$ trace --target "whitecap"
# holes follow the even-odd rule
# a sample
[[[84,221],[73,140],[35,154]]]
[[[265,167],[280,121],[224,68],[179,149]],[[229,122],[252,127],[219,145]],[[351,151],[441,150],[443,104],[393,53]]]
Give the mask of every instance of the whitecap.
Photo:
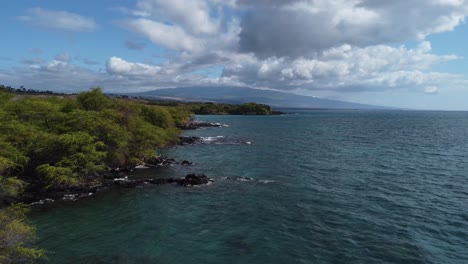
[[[114,182],[121,181],[128,181],[128,176],[126,176],[122,178],[114,178]]]
[[[268,183],[273,183],[276,181],[272,180],[258,180],[258,182],[267,184]]]
[[[201,141],[204,142],[213,142],[218,140],[222,138],[224,138],[224,136],[217,136],[215,137],[200,137]]]

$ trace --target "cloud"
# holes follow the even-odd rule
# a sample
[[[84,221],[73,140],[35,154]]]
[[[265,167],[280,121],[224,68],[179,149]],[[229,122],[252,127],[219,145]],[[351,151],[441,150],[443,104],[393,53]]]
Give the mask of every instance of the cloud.
[[[221,22],[212,18],[211,13],[217,9],[211,9],[210,5],[207,1],[199,0],[193,0],[189,1],[183,0],[173,0],[169,1],[165,0],[141,0],[137,2],[137,10],[135,13],[145,17],[147,17],[161,21],[169,21],[180,26],[189,32],[195,34],[212,34],[218,31]]]
[[[3,84],[15,87],[23,86],[33,89],[48,90],[66,92],[77,92],[86,90],[92,87],[100,86],[107,92],[134,92],[151,90],[163,87],[171,87],[190,86],[196,84],[204,85],[227,84],[227,77],[219,81],[216,79],[210,79],[204,76],[179,69],[183,65],[179,64],[152,65],[141,63],[130,62],[118,57],[110,57],[106,64],[105,71],[99,70],[93,70],[74,64],[85,60],[78,59],[67,61],[55,60],[48,61],[42,60],[34,61],[35,64],[24,65],[6,70],[0,69],[0,74]]]
[[[41,66],[41,70],[45,72],[63,72],[63,69],[65,69],[69,66],[68,63],[69,62],[58,60],[54,60],[49,62],[43,66]]]
[[[257,0],[254,2],[250,0],[237,0],[236,2],[237,6],[254,8],[259,7],[273,7],[275,8],[289,5],[303,1],[301,0]]]
[[[429,86],[425,88],[424,91],[427,94],[437,94],[438,92],[438,88],[435,86]]]
[[[128,41],[124,43],[128,49],[143,50],[141,54],[149,53],[145,49],[151,45],[163,50],[163,63],[156,64],[139,62],[120,54],[114,54],[105,62],[105,69],[95,71],[72,64],[97,65],[101,63],[87,59],[68,59],[64,56],[57,56],[51,61],[37,60],[1,76],[21,76],[31,84],[42,85],[37,80],[44,80],[43,84],[55,89],[73,81],[82,90],[98,84],[109,91],[139,91],[167,87],[202,85],[230,85],[303,92],[313,94],[339,93],[343,95],[386,92],[436,93],[466,87],[468,83],[465,76],[434,70],[436,65],[461,59],[454,54],[434,54],[427,36],[452,30],[463,22],[468,10],[468,2],[459,0],[332,0],[260,0],[256,1],[240,0],[195,0],[191,1],[137,0],[135,6],[122,9],[118,25],[139,36],[140,42]],[[223,68],[221,76],[202,76],[203,71]],[[33,12],[43,13],[47,10],[28,11],[22,20],[32,23]],[[409,41],[420,44],[415,47],[400,45]],[[95,30],[96,26],[92,20],[94,26],[83,31]],[[67,82],[59,82],[59,78],[68,78]],[[48,19],[47,24],[60,24]],[[59,13],[64,11],[46,11]]]
[[[50,28],[59,30],[72,31],[94,31],[97,27],[97,25],[92,18],[83,17],[77,14],[64,11],[47,10],[42,8],[37,7],[26,10],[25,14],[17,18],[20,20],[26,22],[32,25],[46,28]]]
[[[205,69],[216,63],[225,65],[222,76],[216,78],[204,76],[198,72],[202,68],[194,66],[191,62],[169,62],[157,65],[134,62],[118,57],[112,57],[107,61],[105,71],[89,69],[72,63],[77,63],[81,60],[65,61],[61,60],[39,61],[35,64],[15,68],[7,71],[0,70],[4,84],[18,87],[22,85],[28,88],[70,92],[82,91],[97,86],[103,87],[106,92],[133,92],[151,90],[159,88],[193,86],[243,86],[294,91],[300,89],[304,92],[320,92],[324,91],[344,93],[361,92],[378,92],[399,89],[422,93],[437,93],[434,87],[444,87],[444,90],[457,89],[468,86],[468,82],[460,75],[427,71],[433,63],[456,59],[450,56],[438,56],[430,54],[427,48],[428,44],[423,43],[419,47],[412,49],[382,46],[363,48],[345,46],[328,50],[316,58],[298,58],[294,59],[282,58],[259,59],[252,54],[222,53],[200,59],[199,65],[205,64]],[[404,64],[383,61],[384,57],[391,57],[395,61],[400,61]],[[356,58],[368,56],[360,62]],[[426,65],[422,68],[416,61]]]
[[[129,76],[133,75],[136,76],[154,76],[158,74],[162,71],[162,68],[158,66],[151,66],[146,64],[140,63],[134,63],[128,62],[120,58],[116,57],[111,57],[106,64],[106,68],[108,73],[112,75],[116,75]]]
[[[5,78],[1,80],[7,85],[15,87],[25,86],[32,89],[49,90],[65,92],[76,92],[86,90],[92,87],[98,86],[105,82],[106,76],[102,74],[85,68],[72,65],[66,62],[56,60],[48,61],[49,62],[44,61],[31,67],[31,66],[15,68],[3,72]]]
[[[145,37],[146,37],[154,43],[159,44],[167,48],[174,50],[183,51],[187,51],[192,52],[199,49],[201,45],[200,41],[194,38],[185,32],[181,27],[173,25],[169,25],[151,20],[143,18],[128,20],[122,22],[123,25],[129,29],[140,34]]]
[[[422,42],[419,46],[413,49],[408,49],[403,46],[396,48],[384,45],[378,45],[361,48],[345,44],[341,46],[327,49],[313,57],[288,58],[284,57],[271,57],[264,59],[259,59],[252,55],[244,55],[240,60],[225,67],[222,76],[243,81],[245,85],[290,90],[298,89],[315,90],[335,90],[346,91],[383,90],[412,87],[416,89],[435,81],[449,81],[447,75],[433,72],[428,72],[434,64],[460,59],[453,55],[435,55],[430,53],[431,47],[430,42]]]
[[[138,50],[140,51],[145,49],[146,45],[144,43],[132,41],[126,41],[125,44],[126,47],[131,50]]]
[[[134,16],[120,21],[120,25],[127,29],[140,35],[148,39],[153,43],[164,47],[169,50],[183,53],[184,56],[188,54],[198,56],[203,53],[224,50],[237,50],[238,35],[240,31],[240,27],[238,19],[224,14],[233,11],[234,6],[234,2],[214,0],[194,0],[190,1],[180,0],[167,1],[163,0],[139,0],[133,10],[125,10],[125,14],[131,14]],[[229,7],[230,11],[226,11]]]
[[[304,1],[255,1],[248,4],[244,1],[239,1],[247,6],[246,13],[242,20],[242,30],[240,34],[240,52],[252,52],[260,57],[283,56],[295,57],[313,55],[315,52],[345,44],[361,47],[374,45],[398,43],[410,40],[422,40],[428,35],[452,30],[463,21],[468,12],[468,4],[463,1],[453,1],[399,0],[395,1],[377,0],[340,0],[332,1],[326,0]],[[266,2],[272,4],[267,6]]]

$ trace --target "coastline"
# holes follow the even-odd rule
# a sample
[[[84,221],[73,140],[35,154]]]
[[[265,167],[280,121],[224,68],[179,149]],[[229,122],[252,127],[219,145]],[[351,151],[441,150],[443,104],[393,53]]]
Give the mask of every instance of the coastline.
[[[136,188],[153,185],[174,184],[184,187],[207,184],[214,180],[205,175],[192,173],[188,174],[184,177],[153,178],[135,179],[130,175],[132,171],[139,169],[159,168],[171,165],[190,166],[191,162],[185,160],[178,162],[171,158],[166,158],[165,161],[170,161],[162,165],[158,165],[147,163],[128,168],[116,170],[99,180],[85,183],[81,185],[63,189],[48,190],[47,192],[30,192],[20,197],[19,201],[32,206],[43,205],[53,205],[54,203],[62,201],[67,202],[72,202],[89,197],[93,196],[99,193],[110,191],[114,188]]]
[[[14,179],[10,194],[0,195],[0,207],[17,203],[42,204],[57,200],[74,200],[94,195],[115,185],[114,179],[128,177],[128,173],[138,167],[149,167],[156,168],[180,163],[171,158],[155,156],[158,148],[202,143],[213,138],[182,137],[182,131],[211,127],[228,127],[223,123],[214,123],[194,120],[193,114],[206,115],[278,115],[284,113],[272,109],[267,105],[252,103],[237,105],[206,103],[184,103],[167,106],[150,101],[137,101],[133,99],[108,97],[98,88],[72,96],[50,93],[46,95],[30,94],[7,87],[0,90],[3,99],[0,110],[4,109],[5,115],[0,120],[4,124],[0,130],[3,134],[0,143],[6,144],[6,158],[1,177],[8,180]],[[167,182],[179,182],[180,178],[170,178]],[[181,165],[190,165],[191,161],[180,161]],[[24,135],[20,139],[16,134]],[[155,182],[153,178],[148,182]]]
[[[137,164],[129,164],[112,169],[107,173],[92,181],[87,181],[77,186],[67,188],[55,189],[48,189],[46,193],[41,189],[33,191],[31,190],[22,194],[16,201],[34,206],[51,205],[59,201],[72,202],[95,195],[102,192],[109,191],[113,188],[135,188],[143,186],[153,185],[174,184],[185,187],[212,183],[214,180],[203,174],[190,173],[183,177],[133,179],[130,175],[135,169],[160,168],[173,165],[184,166],[190,166],[194,164],[187,160],[178,161],[173,158],[159,155]],[[226,127],[226,124],[197,121],[192,119],[179,126],[181,132],[179,135],[179,142],[176,144],[170,144],[164,147],[170,148],[176,145],[182,146],[194,144],[200,141],[200,138],[194,137],[186,137],[182,136],[184,130],[192,130],[207,127]]]
[[[193,121],[193,115],[201,104],[167,106],[154,104],[149,101],[139,101],[107,97],[98,87],[71,97],[52,94],[42,95],[21,94],[7,87],[0,87],[0,216],[11,221],[24,221],[28,236],[14,244],[19,246],[33,239],[35,230],[27,224],[27,206],[46,206],[53,205],[57,202],[72,202],[116,188],[136,188],[153,185],[172,184],[185,187],[210,184],[214,180],[203,174],[196,174],[189,172],[183,177],[179,177],[135,179],[130,178],[129,172],[135,169],[150,167],[157,168],[172,165],[190,166],[192,162],[186,160],[178,161],[171,158],[156,156],[157,150],[179,144],[185,145],[190,144],[181,137],[182,129],[196,129],[202,127],[222,127],[226,124]],[[240,112],[230,113],[247,115],[256,114],[268,115],[272,113],[269,106],[250,103],[242,106],[209,104],[212,106],[233,109]],[[27,258],[36,259],[43,251],[31,249],[31,255]],[[0,227],[0,242],[10,239],[1,235],[8,227]],[[0,257],[10,258],[10,252],[2,253],[0,248]],[[16,229],[8,231],[17,234],[23,231]],[[16,250],[18,246],[11,246],[6,250]],[[194,144],[204,139],[195,139]]]

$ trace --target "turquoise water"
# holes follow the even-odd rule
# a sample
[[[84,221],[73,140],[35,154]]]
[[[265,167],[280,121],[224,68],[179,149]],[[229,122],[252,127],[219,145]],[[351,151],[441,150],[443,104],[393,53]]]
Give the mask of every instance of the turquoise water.
[[[148,177],[183,176],[190,172],[205,173],[216,181],[210,186],[184,188],[170,185],[136,189],[116,190],[70,204],[33,212],[31,216],[38,229],[39,246],[49,250],[49,263],[468,263],[468,112],[352,111],[330,111],[297,111],[293,114],[281,116],[201,116],[199,120],[227,123],[230,127],[202,129],[185,133],[205,137],[206,144],[186,146],[165,150],[167,155],[196,162],[192,167],[173,166],[159,170],[138,170],[134,177]],[[251,181],[229,179],[228,176],[251,177]]]

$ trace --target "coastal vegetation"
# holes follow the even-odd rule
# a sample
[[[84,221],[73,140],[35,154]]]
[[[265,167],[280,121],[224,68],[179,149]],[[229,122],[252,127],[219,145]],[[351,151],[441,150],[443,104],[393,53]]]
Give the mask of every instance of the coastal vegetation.
[[[3,91],[0,96],[0,137],[2,168],[2,181],[7,181],[26,188],[47,189],[71,187],[95,180],[113,168],[130,165],[136,165],[154,156],[156,148],[177,142],[179,133],[176,124],[185,122],[190,116],[187,111],[168,107],[154,106],[106,97],[98,87],[75,96],[65,97],[52,96],[44,97],[14,95]]]
[[[23,262],[44,256],[44,252],[27,246],[30,241],[34,239],[34,228],[28,226],[25,215],[28,209],[19,203],[29,194],[40,192],[52,192],[58,190],[77,187],[99,181],[113,169],[123,166],[133,166],[153,157],[157,148],[178,142],[179,131],[177,125],[186,122],[190,116],[190,112],[183,108],[155,106],[132,101],[106,97],[99,88],[73,96],[35,96],[18,94],[0,86],[0,263],[10,263]]]
[[[145,104],[169,107],[169,111],[175,107],[176,107],[180,115],[181,109],[187,110],[182,114],[186,115],[188,110],[189,114],[205,115],[264,115],[281,114],[281,112],[273,110],[269,105],[252,102],[239,104],[218,103],[212,102],[192,102],[168,100],[161,100],[143,96],[135,96],[116,94],[106,94],[106,96],[120,99],[133,100]],[[10,93],[20,95],[50,95],[73,96],[77,94],[56,93],[57,92],[28,89],[22,86],[20,88],[16,88],[9,86],[0,85],[0,89],[7,91]],[[171,112],[171,114],[176,114],[178,113]]]
[[[182,107],[188,109],[191,113],[199,115],[269,115],[280,114],[283,112],[276,111],[272,109],[269,105],[256,103],[254,102],[239,104],[230,104],[210,102],[190,102],[172,101],[150,100],[149,103],[154,105],[167,106],[175,106]]]
[[[44,257],[45,252],[30,246],[35,238],[35,229],[28,224],[26,216],[28,209],[22,202],[33,202],[37,194],[44,194],[96,185],[101,182],[116,169],[135,166],[155,158],[158,148],[178,143],[181,128],[190,123],[192,114],[244,114],[266,115],[274,113],[268,105],[250,103],[235,105],[208,103],[181,103],[152,101],[143,99],[104,95],[99,87],[79,94],[59,94],[37,91],[24,88],[17,89],[0,85],[0,264],[29,262]]]
[[[211,103],[204,103],[194,104],[192,107],[192,111],[196,114],[204,115],[205,114],[218,114],[241,115],[269,115],[273,113],[273,111],[270,106],[263,104],[258,104],[253,102],[251,103],[247,103],[236,105],[227,104]]]

